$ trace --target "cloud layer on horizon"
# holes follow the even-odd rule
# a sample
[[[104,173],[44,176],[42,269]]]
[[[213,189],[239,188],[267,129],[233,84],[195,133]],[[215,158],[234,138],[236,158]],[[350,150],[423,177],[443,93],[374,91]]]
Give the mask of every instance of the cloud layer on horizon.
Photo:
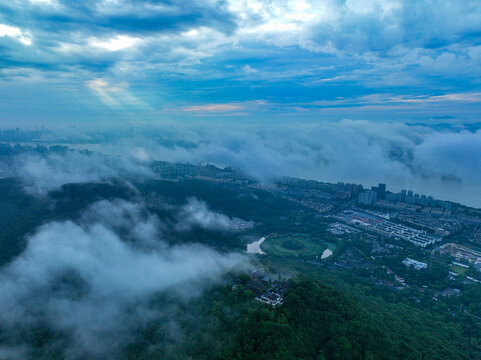
[[[140,129],[137,135],[124,142],[120,141],[119,147],[140,146],[149,158],[176,162],[208,162],[223,166],[235,166],[257,179],[267,180],[282,176],[293,176],[331,181],[371,182],[392,180],[401,177],[410,180],[417,177],[435,179],[444,176],[455,176],[469,183],[481,184],[481,178],[478,171],[481,159],[478,155],[481,136],[481,129],[470,131],[462,127],[432,127],[421,124],[413,125],[395,123],[345,119],[335,122],[280,124],[268,126],[263,125],[199,126],[186,126],[175,129],[161,128],[147,130],[144,135]]]
[[[259,181],[270,181],[281,176],[292,176],[323,181],[360,183],[370,186],[384,181],[395,190],[406,187],[448,200],[465,202],[473,205],[471,193],[481,188],[479,145],[481,141],[481,129],[477,127],[452,126],[448,124],[440,126],[412,125],[397,123],[357,120],[343,120],[334,122],[278,124],[269,126],[263,124],[253,125],[249,124],[197,126],[188,125],[173,127],[139,127],[133,132],[128,129],[114,133],[85,131],[72,134],[60,132],[57,136],[67,142],[75,143],[81,139],[90,138],[92,147],[99,151],[97,157],[85,157],[79,164],[87,163],[91,172],[82,170],[82,166],[76,167],[83,177],[77,178],[71,174],[69,158],[59,161],[47,161],[50,167],[39,166],[44,162],[34,158],[23,164],[31,164],[32,170],[25,166],[20,169],[20,175],[29,190],[55,189],[70,181],[108,181],[109,177],[115,179],[142,178],[143,174],[156,177],[149,170],[150,162],[156,160],[193,163],[205,162],[220,166],[235,166]],[[134,160],[112,163],[105,159],[123,158]],[[461,183],[449,185],[442,179],[459,179]],[[456,186],[462,196],[456,200]],[[98,175],[94,172],[97,167],[101,170]],[[54,135],[50,135],[48,141],[53,141]],[[39,167],[45,171],[33,171]],[[37,184],[35,189],[28,184]]]

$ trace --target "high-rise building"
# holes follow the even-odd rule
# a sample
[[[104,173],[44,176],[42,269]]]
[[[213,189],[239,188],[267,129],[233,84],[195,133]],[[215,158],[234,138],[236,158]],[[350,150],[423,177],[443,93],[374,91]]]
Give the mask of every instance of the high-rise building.
[[[405,198],[404,202],[410,204],[414,204],[415,201],[413,196],[411,195],[407,195]]]
[[[419,194],[415,193],[417,194],[414,194],[414,204],[419,205],[420,201],[420,197]]]
[[[442,208],[446,210],[450,210],[448,211],[452,210],[452,203],[448,201],[444,201],[442,204]]]
[[[380,199],[385,199],[386,195],[386,184],[379,183],[378,188],[377,198]]]
[[[393,193],[390,193],[386,194],[386,199],[389,201],[399,201],[400,195],[400,194]]]
[[[377,201],[377,191],[367,190],[364,192],[359,194],[358,201],[360,204],[369,205],[370,205]]]
[[[429,205],[429,201],[427,200],[426,195],[424,195],[424,194],[420,196],[419,201],[419,205],[423,206],[427,206]]]

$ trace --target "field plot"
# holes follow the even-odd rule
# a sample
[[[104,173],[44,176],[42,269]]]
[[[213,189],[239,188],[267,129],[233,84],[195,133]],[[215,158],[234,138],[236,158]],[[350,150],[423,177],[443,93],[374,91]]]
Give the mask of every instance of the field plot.
[[[467,269],[460,266],[455,265],[451,265],[450,268],[451,271],[455,272],[460,275],[464,274],[467,270]]]
[[[325,242],[318,238],[303,234],[290,234],[274,237],[268,237],[261,245],[262,250],[269,255],[291,256],[306,257],[314,257],[319,256],[319,259],[325,250],[329,249],[334,252],[337,249],[335,244]]]

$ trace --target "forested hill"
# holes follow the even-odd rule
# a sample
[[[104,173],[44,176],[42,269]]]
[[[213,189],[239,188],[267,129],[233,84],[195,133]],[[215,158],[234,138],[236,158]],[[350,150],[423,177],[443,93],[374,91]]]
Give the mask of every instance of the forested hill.
[[[437,343],[427,343],[424,336],[419,337],[414,333],[410,334],[405,332],[406,328],[397,327],[394,321],[383,323],[378,315],[364,311],[358,304],[342,295],[340,292],[310,280],[305,279],[291,284],[291,288],[285,303],[278,309],[263,309],[252,313],[244,319],[239,342],[240,346],[235,358],[244,359],[459,359],[463,358],[456,354],[456,345],[450,342],[450,339],[439,336]]]
[[[303,278],[290,282],[288,294],[284,304],[275,308],[253,301],[251,293],[240,286],[233,290],[229,287],[219,288],[177,311],[177,323],[182,324],[180,330],[187,342],[180,343],[169,338],[168,333],[162,330],[165,319],[159,319],[141,332],[136,342],[129,347],[125,354],[128,359],[232,359],[245,360],[270,359],[274,360],[309,359],[468,359],[468,355],[459,355],[462,345],[433,328],[425,333],[409,332],[409,327],[388,315],[367,312],[357,303],[336,290],[311,279]],[[193,307],[197,312],[194,318],[190,312]],[[436,341],[432,342],[432,335],[436,335]]]
[[[242,334],[239,341],[241,346],[236,355],[240,359],[360,359],[383,358],[404,359],[409,358],[418,359],[419,353],[414,349],[402,349],[395,337],[379,324],[374,322],[374,317],[365,312],[353,302],[348,300],[340,293],[332,289],[309,280],[305,279],[297,282],[292,282],[290,291],[284,304],[278,309],[263,309],[251,314],[243,321]]]

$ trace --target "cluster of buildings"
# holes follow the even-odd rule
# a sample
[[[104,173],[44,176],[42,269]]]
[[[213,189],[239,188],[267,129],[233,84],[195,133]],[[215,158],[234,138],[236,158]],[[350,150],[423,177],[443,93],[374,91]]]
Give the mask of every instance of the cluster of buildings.
[[[422,207],[436,207],[440,208],[444,210],[452,210],[452,203],[448,201],[444,201],[435,199],[432,196],[420,195],[411,191],[402,190],[398,193],[388,193],[386,196],[386,200],[399,202],[414,205],[419,205]]]
[[[152,171],[160,176],[163,180],[172,180],[177,181],[180,179],[195,179],[215,182],[226,183],[249,184],[250,180],[239,170],[231,167],[226,167],[222,169],[210,164],[195,164],[175,163],[171,163],[163,161],[155,161],[152,165]]]
[[[254,222],[250,221],[235,221],[232,225],[232,229],[241,231],[242,230],[246,230],[250,229],[254,227]]]
[[[335,235],[340,235],[344,234],[357,233],[360,231],[350,226],[337,222],[329,225],[328,230],[330,232]]]
[[[395,216],[399,219],[415,226],[420,226],[432,230],[436,236],[444,237],[457,232],[462,228],[461,221],[452,215],[452,203],[448,201],[443,201],[435,199],[430,196],[415,194],[411,191],[402,190],[400,193],[394,193],[386,192],[385,183],[359,194],[358,199],[358,203],[364,205],[373,205],[379,208],[386,209],[393,212],[393,216]]]
[[[265,303],[274,307],[283,303],[284,299],[284,292],[282,288],[278,287],[274,288],[272,288],[261,295],[257,297],[255,297],[255,300]]]
[[[338,182],[337,184],[331,183],[326,183],[313,180],[308,180],[290,177],[284,177],[277,181],[278,188],[293,194],[296,194],[305,197],[323,197],[327,199],[334,199],[343,200],[355,197],[364,190],[362,185],[349,183]]]
[[[452,207],[452,203],[448,201],[444,201],[435,199],[432,196],[420,195],[411,191],[402,190],[398,193],[386,192],[386,184],[380,183],[377,187],[373,186],[370,190],[366,190],[358,195],[358,203],[365,205],[371,205],[381,201],[381,204],[388,206],[392,203],[398,203],[415,206],[437,208],[444,210],[451,211]]]
[[[334,217],[349,224],[355,225],[365,230],[374,232],[384,236],[400,240],[405,240],[417,246],[424,247],[431,245],[442,240],[440,236],[429,234],[423,230],[418,230],[401,224],[397,224],[374,215],[359,211],[351,210],[346,210]]]
[[[301,200],[300,203],[305,206],[309,208],[313,209],[320,213],[324,213],[330,211],[334,206],[331,204],[314,200],[308,199],[304,200]]]
[[[276,280],[263,273],[258,270],[253,270],[250,274],[250,279],[246,285],[246,289],[252,290],[255,296],[255,300],[265,303],[274,307],[283,303],[285,295],[287,291],[287,283]]]
[[[374,204],[376,201],[381,200],[386,198],[386,184],[384,184],[380,183],[377,187],[375,186],[371,187],[371,190],[367,190],[359,194],[358,198],[358,202],[361,204],[368,205]]]
[[[49,132],[42,126],[37,126],[33,128],[26,127],[22,128],[8,129],[0,130],[0,141],[11,142],[15,143],[18,142],[26,142],[37,141]]]
[[[439,216],[430,212],[424,211],[419,212],[402,212],[397,215],[398,219],[417,226],[421,226],[430,229],[437,235],[444,237],[457,232],[463,228],[462,223],[456,218],[450,214]]]
[[[419,270],[426,269],[427,267],[427,263],[426,263],[409,258],[407,258],[402,261],[404,265],[405,265],[408,267],[412,267],[417,270]]]
[[[472,248],[465,245],[453,243],[447,243],[435,249],[435,251],[442,255],[449,255],[460,261],[465,261],[469,263],[474,265],[478,270],[481,270],[481,251]]]

